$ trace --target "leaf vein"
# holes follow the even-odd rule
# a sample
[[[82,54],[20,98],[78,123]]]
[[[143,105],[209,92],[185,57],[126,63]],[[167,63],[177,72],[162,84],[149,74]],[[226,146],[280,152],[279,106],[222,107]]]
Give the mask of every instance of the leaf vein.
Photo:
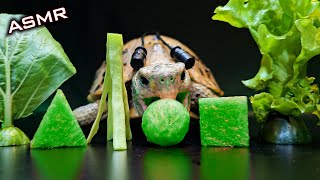
[[[22,38],[24,36],[22,33],[15,45],[12,51],[12,53],[11,53],[9,58],[8,59],[9,62],[11,62],[11,60],[13,56],[13,55],[15,52],[18,45],[18,43],[19,45]]]
[[[20,83],[17,87],[16,89],[12,94],[13,97],[18,91],[23,84],[26,79],[28,76],[34,64],[35,63],[41,60],[42,59],[43,59],[49,56],[51,52],[52,52],[57,49],[56,47],[54,48],[52,50],[51,49],[49,54],[48,52],[48,55],[45,56],[40,58],[40,59],[33,58],[32,63],[31,63],[29,68],[24,77]]]
[[[34,91],[33,93],[30,97],[28,101],[25,106],[21,112],[18,117],[19,119],[22,115],[23,116],[24,113],[31,101],[38,90],[39,88],[47,77],[47,74],[42,80]],[[48,75],[52,70],[58,63],[58,61],[56,61],[56,63],[52,66],[48,72]]]
[[[5,94],[2,88],[0,88],[0,91],[3,97],[5,96]]]

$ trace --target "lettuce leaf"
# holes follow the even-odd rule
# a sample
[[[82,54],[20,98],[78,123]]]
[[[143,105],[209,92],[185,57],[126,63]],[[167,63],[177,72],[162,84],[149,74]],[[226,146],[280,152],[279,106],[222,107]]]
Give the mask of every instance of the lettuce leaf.
[[[12,19],[18,20],[23,16],[19,15],[0,14],[0,120],[3,121],[2,126],[3,128],[13,126],[13,120],[28,116],[60,86],[66,80],[76,73],[76,69],[72,64],[61,46],[51,35],[45,27],[39,27],[24,31],[17,31],[9,35],[7,35],[9,25]]]
[[[320,6],[318,0],[231,0],[224,6],[216,7],[215,14],[212,19],[226,22],[233,26],[240,28],[248,28],[259,48],[262,56],[260,68],[257,74],[251,79],[243,81],[244,85],[255,90],[268,90],[268,93],[264,92],[256,95],[250,98],[254,110],[257,117],[258,121],[262,122],[266,120],[270,112],[275,111],[291,116],[297,116],[302,113],[313,113],[320,117],[319,105],[319,90],[317,86],[313,84],[314,78],[307,77],[307,64],[310,59],[320,53]]]

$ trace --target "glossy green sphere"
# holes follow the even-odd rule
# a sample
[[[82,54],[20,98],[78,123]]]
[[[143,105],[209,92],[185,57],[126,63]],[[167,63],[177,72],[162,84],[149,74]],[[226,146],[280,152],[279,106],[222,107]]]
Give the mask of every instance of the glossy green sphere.
[[[189,127],[190,117],[189,113],[185,107],[179,102],[175,100],[169,99],[161,99],[156,101],[149,105],[143,115],[142,122],[142,127],[143,131],[146,136],[148,141],[157,144],[161,146],[168,146],[175,145],[181,142],[184,138],[187,132]]]

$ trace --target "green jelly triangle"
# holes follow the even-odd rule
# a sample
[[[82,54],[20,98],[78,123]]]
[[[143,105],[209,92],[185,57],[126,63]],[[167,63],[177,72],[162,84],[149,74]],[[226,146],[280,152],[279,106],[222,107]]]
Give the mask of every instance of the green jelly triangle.
[[[86,139],[73,113],[65,96],[61,90],[57,90],[57,92],[49,107],[42,120],[33,138],[30,145],[31,148],[49,148],[59,147],[82,146],[87,146]]]

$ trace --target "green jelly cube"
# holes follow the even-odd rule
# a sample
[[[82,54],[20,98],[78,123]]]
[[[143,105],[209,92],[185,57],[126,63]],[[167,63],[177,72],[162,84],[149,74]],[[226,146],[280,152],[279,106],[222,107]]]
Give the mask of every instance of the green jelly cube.
[[[237,146],[248,147],[249,145],[248,115],[247,97],[243,96],[237,97],[231,97],[209,98],[200,98],[199,100],[200,122],[201,145],[205,146]]]
[[[87,146],[86,139],[81,128],[78,123],[69,105],[65,96],[61,90],[57,90],[57,92],[51,103],[40,124],[30,144],[30,148],[49,148],[60,147],[81,146]]]

